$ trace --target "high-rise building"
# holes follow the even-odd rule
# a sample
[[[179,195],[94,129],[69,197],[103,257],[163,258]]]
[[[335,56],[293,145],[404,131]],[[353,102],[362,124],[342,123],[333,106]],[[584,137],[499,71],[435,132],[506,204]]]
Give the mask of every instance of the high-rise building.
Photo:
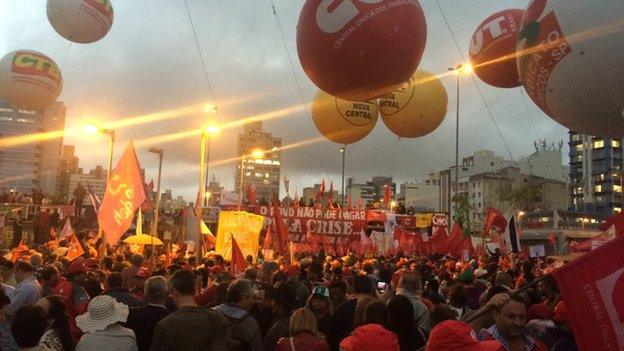
[[[307,187],[303,188],[302,193],[302,199],[306,205],[309,205],[311,201],[316,202],[320,189],[321,185],[315,183],[313,187]],[[330,192],[330,187],[325,188],[323,197],[324,197],[323,201],[327,201],[333,198],[333,202],[340,203],[340,196],[338,191],[334,190]]]
[[[410,182],[402,183],[399,187],[400,191],[397,197],[398,202],[404,205],[406,209],[412,209],[418,212],[422,212],[437,211],[439,206],[439,173],[431,173],[424,181],[418,182]]]
[[[57,193],[59,182],[59,177],[61,169],[61,159],[63,144],[63,137],[47,139],[41,142],[42,147],[41,158],[41,167],[40,186],[43,192],[53,196]],[[43,111],[41,115],[41,130],[45,132],[63,131],[65,127],[65,120],[66,108],[62,102],[56,101],[47,106]]]
[[[596,213],[608,216],[621,211],[624,205],[624,199],[622,194],[623,182],[622,178],[623,158],[622,139],[613,139],[582,134],[570,131],[569,135],[570,157],[570,186],[569,190],[570,204],[570,209],[581,212]]]
[[[63,145],[63,148],[60,163],[59,179],[57,191],[56,197],[62,202],[66,204],[69,199],[70,174],[78,174],[78,165],[79,159],[75,155],[75,146],[71,145]]]
[[[545,141],[541,141],[535,144],[537,150],[528,157],[523,157],[518,161],[506,160],[502,157],[495,155],[493,151],[487,150],[483,150],[477,151],[471,156],[463,158],[458,170],[459,186],[459,194],[467,194],[470,192],[469,185],[471,177],[479,174],[497,172],[508,167],[515,167],[520,168],[522,174],[531,175],[548,179],[560,181],[566,183],[568,182],[567,169],[562,163],[562,155],[561,144],[548,146]],[[455,167],[454,166],[440,172],[440,185],[439,210],[443,212],[453,212],[454,206],[452,200],[455,195]]]
[[[258,200],[270,202],[274,196],[279,198],[280,181],[281,147],[282,142],[281,138],[275,138],[269,133],[262,131],[262,122],[261,121],[245,124],[243,132],[239,135],[238,142],[238,154],[243,161],[237,163],[235,175],[235,184],[236,192],[239,192],[241,177],[241,163],[243,166],[243,194],[245,194],[245,188],[250,185],[255,187]],[[262,151],[263,156],[253,155],[254,151]]]
[[[63,139],[62,137],[40,141],[36,141],[5,146],[0,151],[0,187],[26,193],[30,193],[38,189],[49,194],[56,194],[58,184],[59,164]],[[55,131],[64,129],[65,108],[62,102],[55,102],[41,112],[30,111],[17,109],[4,101],[0,101],[0,139],[22,136],[30,134]]]
[[[378,176],[374,176],[371,181],[359,182],[354,178],[347,178],[345,194],[351,199],[353,206],[359,201],[365,206],[370,203],[383,199],[385,192],[385,185],[390,185],[392,188],[392,196],[396,195],[396,184],[393,182],[392,177]]]
[[[206,202],[208,206],[216,206],[220,200],[223,189],[219,182],[218,182],[213,179],[213,181],[210,181],[208,186],[206,189]]]

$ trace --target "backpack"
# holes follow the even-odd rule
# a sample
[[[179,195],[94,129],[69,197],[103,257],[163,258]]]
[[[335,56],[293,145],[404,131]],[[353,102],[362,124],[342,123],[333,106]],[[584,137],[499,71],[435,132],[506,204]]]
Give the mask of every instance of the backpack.
[[[241,331],[239,327],[247,318],[251,318],[250,314],[245,314],[242,319],[238,319],[227,316],[225,316],[228,322],[226,328],[229,332],[229,336],[226,341],[226,349],[229,351],[252,351],[252,346],[248,342],[242,339]]]

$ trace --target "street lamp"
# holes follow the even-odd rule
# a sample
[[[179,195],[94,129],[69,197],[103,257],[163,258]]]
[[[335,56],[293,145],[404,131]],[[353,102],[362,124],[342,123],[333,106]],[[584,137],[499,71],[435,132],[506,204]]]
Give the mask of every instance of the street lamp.
[[[208,189],[209,177],[209,164],[210,154],[209,156],[210,150],[210,136],[215,136],[221,131],[217,124],[213,123],[209,123],[209,124],[205,126],[203,133],[206,139],[206,152],[205,175],[205,188]],[[204,206],[207,206],[207,200],[204,200]]]
[[[240,211],[241,209],[243,196],[244,170],[244,166],[245,160],[248,156],[254,159],[260,159],[264,157],[265,156],[265,152],[263,150],[259,149],[254,149],[249,155],[243,154],[241,156],[240,172],[239,191],[239,200],[237,210]]]
[[[455,153],[455,196],[459,196],[459,131],[459,114],[460,104],[459,100],[460,96],[460,75],[468,75],[472,74],[473,70],[473,66],[469,63],[458,64],[455,68],[449,68],[449,71],[455,72],[456,78],[456,114]]]
[[[107,182],[109,180],[112,169],[113,149],[115,138],[115,131],[112,129],[106,129],[92,123],[87,123],[83,125],[83,129],[86,133],[93,134],[106,134],[110,136],[109,142],[108,159]]]
[[[152,226],[150,227],[151,235],[156,237],[157,233],[157,228],[159,215],[160,201],[160,190],[161,180],[162,162],[164,153],[163,149],[154,148],[150,148],[149,151],[150,153],[154,153],[158,155],[159,161],[158,173],[157,182],[157,189],[155,209],[155,214],[153,220]]]
[[[342,155],[342,162],[341,183],[341,208],[344,208],[345,204],[344,202],[345,200],[345,193],[344,195],[345,189],[345,184],[344,186],[345,180],[345,167],[346,147],[346,143],[341,149],[340,147],[340,151]]]
[[[203,241],[201,236],[202,204],[204,203],[207,181],[207,151],[209,140],[209,136],[218,133],[219,129],[215,124],[208,124],[201,132],[200,160],[199,169],[199,195],[197,199],[196,207],[197,211],[196,215],[197,221],[197,230],[195,246],[196,256],[198,259],[202,257],[202,250],[201,245]],[[205,112],[210,113],[214,113],[216,110],[216,106],[207,104],[204,109]]]

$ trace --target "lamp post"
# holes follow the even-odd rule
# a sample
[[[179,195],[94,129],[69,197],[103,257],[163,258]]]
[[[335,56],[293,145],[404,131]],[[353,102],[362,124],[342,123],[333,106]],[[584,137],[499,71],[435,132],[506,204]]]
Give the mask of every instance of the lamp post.
[[[345,180],[345,168],[346,148],[346,143],[340,150],[340,151],[342,155],[342,163],[341,184],[341,208],[345,208],[345,186],[344,188]]]
[[[455,72],[456,78],[456,120],[455,143],[455,180],[454,184],[455,192],[455,196],[459,196],[459,131],[460,95],[460,76],[463,74],[468,75],[473,72],[473,67],[470,63],[458,64],[455,68],[449,68],[449,71]]]
[[[219,127],[214,123],[210,122],[205,128],[204,132],[207,134],[207,148],[206,153],[205,172],[206,176],[205,177],[205,188],[208,188],[209,179],[209,175],[210,141],[210,136],[218,134],[220,131]],[[204,113],[212,115],[216,114],[217,108],[214,104],[206,104],[204,107]],[[207,206],[207,199],[205,199],[204,203],[203,201],[204,206]]]
[[[108,155],[108,165],[106,183],[106,187],[108,187],[112,170],[113,152],[114,148],[115,136],[115,130],[111,129],[102,128],[94,124],[86,123],[83,128],[85,132],[92,134],[106,134],[109,136]],[[100,250],[104,253],[106,245],[106,240],[104,240],[102,229],[98,222],[98,237],[102,238]],[[80,211],[80,209],[77,210]]]
[[[237,212],[241,210],[243,197],[244,169],[244,164],[247,157],[251,157],[254,159],[260,159],[265,156],[265,152],[259,149],[254,149],[249,155],[243,154],[241,156],[240,172],[239,185],[239,199],[237,208]]]
[[[159,163],[157,181],[157,192],[156,197],[155,212],[152,225],[150,229],[152,237],[157,235],[157,228],[159,216],[160,200],[161,173],[162,169],[162,163],[163,159],[164,151],[163,149],[154,148],[150,148],[148,152],[157,154],[159,159]]]

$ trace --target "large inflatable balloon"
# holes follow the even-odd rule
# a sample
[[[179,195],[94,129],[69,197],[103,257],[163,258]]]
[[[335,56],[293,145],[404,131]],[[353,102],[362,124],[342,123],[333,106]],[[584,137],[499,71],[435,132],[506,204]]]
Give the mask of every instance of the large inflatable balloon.
[[[421,59],[426,43],[427,28],[423,11],[417,0],[307,0],[300,14],[297,30],[297,48],[302,67],[312,82],[325,92],[345,100],[366,101],[380,97],[400,87],[415,71]]]
[[[403,87],[379,99],[379,106],[381,117],[384,123],[392,132],[400,137],[413,138],[427,135],[436,129],[441,123],[446,115],[448,102],[448,97],[445,88],[435,75],[426,71],[418,70]]]
[[[624,134],[624,33],[619,25],[624,17],[624,2],[613,0],[598,1],[588,0],[535,0],[530,2],[523,20],[517,49],[522,55],[518,59],[518,70],[526,92],[537,105],[549,116],[564,126],[574,131],[592,135],[622,138]]]
[[[478,77],[486,83],[495,87],[506,88],[516,87],[521,85],[518,74],[515,55],[518,35],[523,16],[525,11],[520,9],[510,9],[498,12],[485,19],[478,27],[471,39],[469,52],[470,56],[470,60]]]
[[[112,25],[114,15],[112,6],[110,0],[47,0],[47,15],[50,23],[56,32],[68,40],[77,43],[91,43],[102,39],[108,32]]]
[[[60,94],[62,89],[62,75],[56,63],[49,57],[39,52],[30,50],[19,50],[8,53],[0,61],[0,97],[18,108],[30,110],[40,110],[56,100]]]
[[[375,126],[378,116],[378,106],[375,100],[366,102],[348,101],[334,97],[322,91],[318,91],[312,105],[312,116],[314,124],[321,134],[330,140],[340,144],[350,144],[359,141],[370,133]]]

